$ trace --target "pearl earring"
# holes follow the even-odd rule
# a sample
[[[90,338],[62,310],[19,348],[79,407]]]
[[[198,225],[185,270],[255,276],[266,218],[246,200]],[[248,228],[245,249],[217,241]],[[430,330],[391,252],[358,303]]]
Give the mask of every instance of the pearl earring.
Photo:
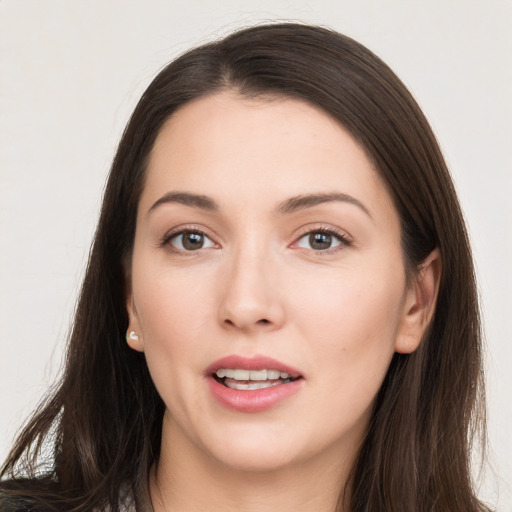
[[[139,339],[139,337],[134,330],[131,330],[127,335],[127,341],[138,341]]]

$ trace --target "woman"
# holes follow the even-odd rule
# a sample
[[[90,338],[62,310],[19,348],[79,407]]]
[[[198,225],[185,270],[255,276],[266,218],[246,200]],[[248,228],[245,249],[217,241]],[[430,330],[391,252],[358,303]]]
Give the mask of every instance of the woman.
[[[484,420],[478,308],[471,255],[459,205],[438,145],[419,107],[395,75],[375,55],[351,39],[323,28],[291,24],[252,27],[188,52],[164,69],[144,93],[125,131],[113,164],[71,335],[64,378],[23,431],[3,468],[5,504],[40,510],[192,510],[437,511],[486,511],[472,490],[469,466],[471,439]]]

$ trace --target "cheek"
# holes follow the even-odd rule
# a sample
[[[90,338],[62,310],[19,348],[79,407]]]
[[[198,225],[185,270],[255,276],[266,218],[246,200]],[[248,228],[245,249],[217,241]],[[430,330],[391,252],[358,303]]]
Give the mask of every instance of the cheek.
[[[212,314],[213,285],[212,280],[198,272],[185,272],[172,269],[164,270],[158,273],[152,272],[141,273],[140,277],[135,276],[134,283],[134,295],[136,299],[136,306],[145,339],[163,341],[170,341],[186,337],[190,339],[195,338],[199,333]],[[172,346],[176,343],[168,343]]]
[[[146,272],[133,276],[133,285],[135,301],[144,343],[144,352],[150,372],[157,389],[169,408],[180,410],[179,402],[181,394],[174,392],[191,385],[191,375],[200,374],[206,365],[201,356],[209,342],[205,335],[212,330],[206,326],[211,322],[213,305],[212,300],[213,294],[209,288],[211,283],[203,277],[191,276],[186,273],[165,271],[160,273]]]
[[[321,374],[337,386],[342,382],[351,389],[359,389],[363,387],[376,391],[385,375],[394,351],[395,341],[402,317],[404,282],[400,277],[376,266],[372,272],[363,269],[344,273],[342,278],[306,280],[300,283],[303,293],[291,295],[296,298],[294,304],[297,326],[303,337],[311,344],[310,353],[313,357],[314,374]]]

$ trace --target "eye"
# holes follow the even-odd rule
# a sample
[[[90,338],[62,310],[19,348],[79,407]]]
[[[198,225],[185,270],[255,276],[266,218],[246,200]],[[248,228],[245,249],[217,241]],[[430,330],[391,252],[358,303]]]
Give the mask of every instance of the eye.
[[[205,248],[214,247],[215,243],[202,232],[198,231],[186,230],[174,234],[167,238],[167,242],[176,249],[187,252],[194,251]]]
[[[341,245],[349,245],[349,241],[342,235],[329,230],[316,230],[308,233],[301,237],[297,242],[297,246],[302,248],[311,249],[315,251],[325,251],[336,248]]]

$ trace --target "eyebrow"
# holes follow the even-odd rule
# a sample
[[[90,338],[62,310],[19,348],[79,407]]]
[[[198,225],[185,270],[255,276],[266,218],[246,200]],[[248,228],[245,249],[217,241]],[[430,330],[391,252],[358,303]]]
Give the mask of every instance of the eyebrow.
[[[277,211],[282,214],[289,214],[299,210],[305,209],[329,202],[339,202],[348,203],[356,206],[359,208],[371,218],[372,217],[368,209],[357,199],[345,193],[334,192],[332,193],[324,193],[301,195],[293,197],[284,201],[278,206]]]
[[[359,208],[371,218],[369,210],[357,199],[347,194],[338,192],[331,193],[323,193],[300,195],[287,199],[278,205],[277,212],[281,214],[290,214],[297,211],[313,207],[328,202],[340,202],[352,204]],[[163,204],[176,203],[209,211],[218,211],[220,206],[211,198],[207,196],[188,192],[168,192],[154,203],[149,210],[148,214]]]
[[[173,203],[177,203],[192,207],[198,208],[209,211],[218,211],[219,208],[216,202],[208,196],[185,192],[169,192],[156,201],[151,207],[148,212],[148,214],[153,211],[158,207],[164,204]]]

